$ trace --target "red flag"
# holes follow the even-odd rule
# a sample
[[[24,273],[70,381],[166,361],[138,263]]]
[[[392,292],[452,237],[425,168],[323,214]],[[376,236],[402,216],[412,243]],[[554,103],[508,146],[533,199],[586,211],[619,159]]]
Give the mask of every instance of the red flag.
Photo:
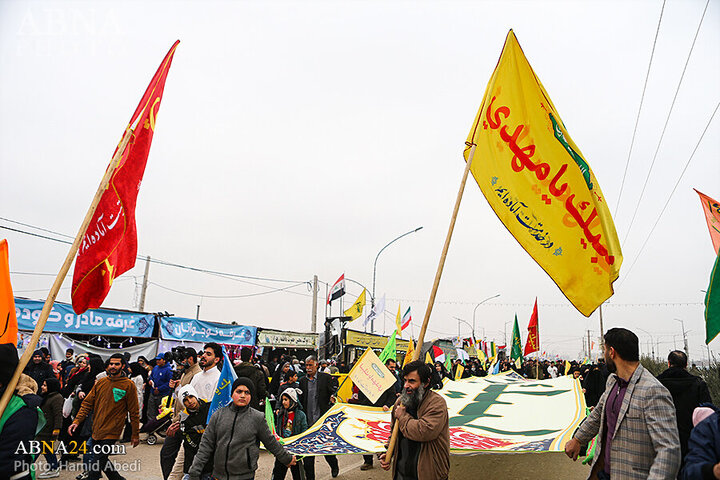
[[[694,189],[700,197],[707,223],[710,233],[712,242],[716,255],[720,252],[720,203]]]
[[[537,352],[539,348],[538,323],[538,317],[537,300],[536,298],[533,311],[528,327],[528,335],[524,351],[524,356],[534,352]]]
[[[135,220],[135,209],[138,192],[145,168],[166,79],[178,41],[176,41],[164,59],[147,88],[128,125],[131,137],[91,220],[79,249],[74,272],[71,297],[74,311],[79,314],[90,308],[96,308],[100,306],[109,292],[113,280],[123,273],[134,267],[137,253],[137,236]]]
[[[17,339],[18,329],[14,299],[9,272],[9,262],[8,245],[7,240],[3,239],[0,242],[0,344],[8,343],[17,344]]]

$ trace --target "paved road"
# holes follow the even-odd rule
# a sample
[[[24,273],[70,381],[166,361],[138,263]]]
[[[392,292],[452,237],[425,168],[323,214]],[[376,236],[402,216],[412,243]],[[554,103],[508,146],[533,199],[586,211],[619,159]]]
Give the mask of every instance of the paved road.
[[[451,456],[451,472],[450,479],[457,480],[473,478],[501,478],[517,480],[545,480],[585,479],[590,469],[579,462],[572,463],[563,453],[517,453],[515,454],[488,454],[473,456]],[[129,480],[163,480],[159,464],[159,456],[162,440],[152,446],[142,444],[134,449],[127,445],[126,455],[111,456],[114,461],[134,470],[122,474]],[[358,455],[347,455],[339,457],[340,473],[338,479],[349,480],[390,480],[390,474],[380,469],[377,461],[374,469],[361,472],[359,468],[362,463],[362,457]],[[262,451],[256,476],[258,480],[270,479],[274,461],[272,455]],[[331,480],[330,470],[324,459],[320,458],[316,460],[317,480]],[[71,463],[68,470],[61,473],[59,480],[73,480],[78,473],[79,463]],[[289,472],[286,479],[291,479]]]

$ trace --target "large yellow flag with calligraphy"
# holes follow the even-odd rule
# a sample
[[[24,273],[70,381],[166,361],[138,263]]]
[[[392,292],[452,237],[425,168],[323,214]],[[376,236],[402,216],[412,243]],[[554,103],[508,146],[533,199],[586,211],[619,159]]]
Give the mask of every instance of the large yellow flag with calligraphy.
[[[534,72],[511,29],[507,36],[500,59],[487,86],[483,100],[467,140],[464,155],[467,161],[472,154],[471,172],[484,195],[499,218],[521,245],[550,276],[574,306],[587,317],[613,293],[612,283],[618,278],[622,255],[614,224],[604,196],[588,163],[569,135],[547,92]]]

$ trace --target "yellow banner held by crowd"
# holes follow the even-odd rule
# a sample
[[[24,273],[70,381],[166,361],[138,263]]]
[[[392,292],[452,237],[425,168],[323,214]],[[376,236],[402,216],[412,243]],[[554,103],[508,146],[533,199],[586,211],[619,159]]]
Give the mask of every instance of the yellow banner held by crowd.
[[[366,303],[366,291],[364,288],[362,292],[353,304],[348,309],[344,311],[344,316],[351,317],[353,321],[363,315],[362,314]]]
[[[358,387],[372,403],[376,402],[384,392],[396,382],[396,378],[394,376],[380,360],[371,348],[368,348],[358,360],[348,375],[352,381],[354,385]]]
[[[612,284],[618,277],[622,256],[614,224],[604,196],[589,165],[569,135],[557,111],[540,81],[535,74],[511,29],[507,36],[499,62],[489,82],[481,105],[467,140],[464,154],[466,161],[475,146],[471,171],[482,192],[501,221],[521,245],[550,276],[569,300],[583,315],[588,316],[613,294]]]

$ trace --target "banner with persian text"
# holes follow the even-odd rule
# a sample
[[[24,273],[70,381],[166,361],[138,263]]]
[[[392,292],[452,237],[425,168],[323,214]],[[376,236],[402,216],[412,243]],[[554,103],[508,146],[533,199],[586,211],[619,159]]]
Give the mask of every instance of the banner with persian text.
[[[570,440],[574,431],[585,416],[585,401],[579,382],[568,375],[544,381],[528,381],[513,372],[484,377],[446,382],[439,392],[447,402],[449,413],[450,450],[454,454],[473,454],[487,452],[562,451],[566,442]],[[337,403],[305,433],[282,440],[289,453],[297,455],[353,454],[384,452],[390,432],[390,413],[378,408]]]
[[[70,333],[96,335],[104,335],[130,337],[151,337],[156,319],[153,314],[105,309],[91,309],[82,314],[76,314],[70,304],[55,302],[49,315],[47,322],[43,331],[57,333]],[[19,330],[33,331],[40,315],[45,302],[15,297],[15,306]]]
[[[169,340],[203,342],[203,343],[214,342],[221,344],[249,346],[255,345],[257,331],[256,327],[210,322],[200,320],[177,317],[164,317],[160,319],[160,334],[162,339]]]
[[[508,34],[500,59],[487,86],[483,100],[467,139],[464,154],[466,160],[473,154],[471,172],[488,202],[503,224],[533,259],[545,270],[567,298],[583,315],[588,316],[613,294],[613,282],[618,278],[622,255],[614,224],[604,196],[588,162],[570,136],[549,96],[529,63],[511,29]]]

